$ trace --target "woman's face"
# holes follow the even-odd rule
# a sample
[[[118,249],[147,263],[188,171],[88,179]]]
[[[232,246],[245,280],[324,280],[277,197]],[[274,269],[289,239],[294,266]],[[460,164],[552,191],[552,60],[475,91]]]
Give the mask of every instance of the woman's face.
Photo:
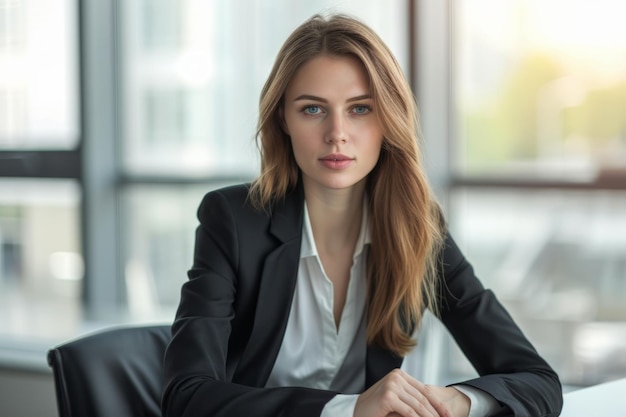
[[[323,190],[336,190],[364,186],[364,180],[377,163],[383,140],[382,129],[376,114],[376,104],[372,98],[367,74],[361,62],[354,57],[321,55],[305,63],[297,72],[286,89],[283,112],[284,129],[290,137],[296,162],[301,170],[305,189],[317,188]]]

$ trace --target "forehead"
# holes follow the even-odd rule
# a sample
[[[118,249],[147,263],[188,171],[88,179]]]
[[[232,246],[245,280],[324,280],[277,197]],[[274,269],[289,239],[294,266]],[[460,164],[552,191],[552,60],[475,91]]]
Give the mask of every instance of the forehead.
[[[302,94],[313,94],[325,98],[340,97],[344,95],[361,95],[370,93],[369,78],[362,61],[352,56],[320,55],[304,63],[295,73],[285,93],[287,99]]]

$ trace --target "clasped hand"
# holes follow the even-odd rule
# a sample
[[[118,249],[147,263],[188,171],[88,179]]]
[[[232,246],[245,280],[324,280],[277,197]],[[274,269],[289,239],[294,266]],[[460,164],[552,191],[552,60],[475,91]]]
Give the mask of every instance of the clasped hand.
[[[468,417],[470,408],[470,400],[465,394],[452,387],[442,387],[423,384],[400,369],[396,368],[358,397],[353,417]]]

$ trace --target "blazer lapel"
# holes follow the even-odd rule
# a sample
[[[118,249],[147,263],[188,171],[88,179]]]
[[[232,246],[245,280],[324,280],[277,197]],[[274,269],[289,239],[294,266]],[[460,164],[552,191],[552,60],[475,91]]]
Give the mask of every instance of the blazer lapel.
[[[237,379],[244,385],[263,387],[268,379],[281,346],[289,315],[296,283],[299,264],[302,231],[304,198],[302,188],[298,187],[297,191],[287,195],[284,201],[274,206],[271,215],[270,233],[282,243],[266,257],[259,285],[259,292],[252,331],[246,348],[242,356],[236,371]]]

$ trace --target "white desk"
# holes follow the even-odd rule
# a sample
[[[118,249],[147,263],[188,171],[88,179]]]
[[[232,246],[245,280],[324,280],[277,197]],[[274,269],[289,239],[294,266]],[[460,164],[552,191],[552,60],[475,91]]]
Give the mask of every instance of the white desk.
[[[570,392],[564,395],[564,406],[560,417],[622,417],[626,416],[626,378],[615,381],[606,383]]]

